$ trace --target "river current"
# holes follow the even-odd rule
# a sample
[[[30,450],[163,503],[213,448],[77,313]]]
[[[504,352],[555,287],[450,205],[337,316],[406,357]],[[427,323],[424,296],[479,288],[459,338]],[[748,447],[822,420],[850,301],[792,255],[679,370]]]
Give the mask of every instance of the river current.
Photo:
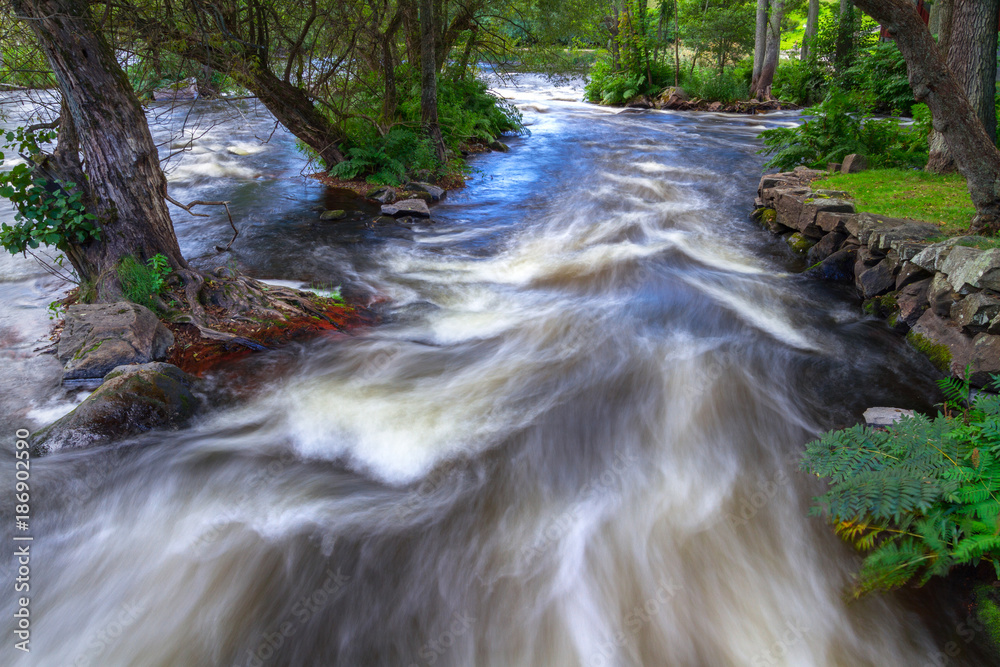
[[[405,227],[319,222],[315,208],[340,204],[374,215],[299,175],[306,165],[293,140],[248,101],[235,114],[216,102],[160,112],[154,131],[165,154],[191,140],[190,150],[168,162],[174,199],[230,199],[241,234],[230,254],[214,253],[232,234],[222,212],[198,219],[173,210],[182,250],[199,266],[234,265],[259,278],[342,287],[345,294],[377,304],[383,322],[372,329],[253,356],[207,377],[207,410],[182,431],[150,433],[123,443],[55,453],[32,462],[31,653],[13,650],[13,586],[4,584],[2,664],[181,666],[221,665],[672,666],[903,666],[981,664],[970,644],[942,663],[941,644],[963,619],[934,614],[934,593],[845,598],[858,558],[807,508],[822,486],[796,469],[803,444],[824,430],[852,423],[872,405],[927,408],[935,401],[933,369],[881,323],[864,317],[848,293],[801,278],[801,260],[747,218],[763,160],[756,152],[760,130],[797,121],[789,112],[759,117],[605,109],[580,102],[580,86],[525,76],[497,88],[521,108],[531,135],[509,139],[512,151],[473,157],[472,180],[433,209],[434,224]],[[14,428],[36,429],[69,410],[83,395],[59,388],[58,362],[38,352],[50,323],[44,306],[66,288],[31,259],[0,258],[0,374],[4,456],[12,461]],[[14,521],[8,500],[0,516],[7,536]],[[13,582],[17,564],[4,558],[4,582]],[[170,137],[186,121],[187,138]]]

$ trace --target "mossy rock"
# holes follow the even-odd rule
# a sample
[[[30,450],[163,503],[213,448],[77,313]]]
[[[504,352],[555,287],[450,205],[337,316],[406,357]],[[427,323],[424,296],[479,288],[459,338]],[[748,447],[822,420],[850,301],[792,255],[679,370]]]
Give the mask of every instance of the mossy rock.
[[[795,251],[799,253],[805,253],[816,244],[815,240],[810,239],[799,232],[795,232],[786,239],[786,243]]]
[[[953,356],[948,346],[940,343],[936,343],[921,334],[912,331],[905,337],[915,349],[923,354],[930,360],[932,364],[944,373],[950,373],[951,364]]]

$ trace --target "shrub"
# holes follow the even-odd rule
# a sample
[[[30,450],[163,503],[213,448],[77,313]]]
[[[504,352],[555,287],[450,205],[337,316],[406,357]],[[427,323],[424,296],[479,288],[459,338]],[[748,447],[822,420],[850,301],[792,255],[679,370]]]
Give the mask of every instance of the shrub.
[[[774,156],[765,164],[767,168],[790,169],[799,165],[823,168],[829,163],[842,161],[845,156],[854,153],[865,154],[871,167],[921,167],[926,164],[928,153],[929,114],[925,105],[914,108],[916,121],[908,127],[893,119],[875,119],[856,112],[853,104],[840,91],[832,90],[822,104],[808,109],[804,113],[812,118],[796,128],[777,128],[760,133],[764,143],[761,153]]]
[[[844,84],[852,89],[859,106],[873,113],[910,115],[911,109],[916,102],[908,80],[907,67],[905,60],[894,42],[880,42],[859,58],[844,72]]]
[[[689,96],[719,102],[728,103],[749,98],[749,80],[742,69],[735,69],[725,70],[720,74],[716,70],[698,69],[684,78],[682,85]]]
[[[936,575],[945,575],[953,565],[991,562],[1000,575],[1000,397],[983,391],[970,401],[970,384],[949,377],[940,382],[947,398],[943,411],[932,419],[922,415],[904,419],[883,431],[861,426],[829,432],[807,446],[801,468],[829,481],[829,492],[817,498],[811,513],[824,516],[835,526],[836,532],[866,553],[854,589],[855,595],[896,588],[912,581],[921,585]]]
[[[776,98],[801,106],[815,104],[822,101],[826,95],[827,87],[823,69],[813,57],[806,61],[796,60],[787,60],[780,63],[776,72],[772,92]]]

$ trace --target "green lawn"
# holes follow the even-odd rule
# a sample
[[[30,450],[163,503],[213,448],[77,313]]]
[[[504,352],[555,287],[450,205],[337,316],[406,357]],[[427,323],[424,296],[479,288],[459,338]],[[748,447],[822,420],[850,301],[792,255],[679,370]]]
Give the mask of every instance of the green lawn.
[[[841,174],[825,177],[813,187],[844,191],[849,194],[859,212],[869,212],[888,216],[933,222],[941,226],[943,235],[952,236],[964,233],[975,214],[975,209],[970,199],[964,178],[958,174],[937,175],[915,170],[895,169],[869,170],[855,174]]]

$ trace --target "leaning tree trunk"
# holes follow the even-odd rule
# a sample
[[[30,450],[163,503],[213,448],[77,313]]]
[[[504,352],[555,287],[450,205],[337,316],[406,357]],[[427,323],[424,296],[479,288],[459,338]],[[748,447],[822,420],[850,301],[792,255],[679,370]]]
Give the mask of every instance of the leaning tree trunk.
[[[766,50],[768,25],[767,16],[768,4],[768,0],[757,0],[755,37],[753,63],[751,86],[751,91],[756,91],[758,82],[763,68]]]
[[[811,44],[818,32],[819,7],[819,0],[809,0],[804,38],[801,48],[800,57],[802,61],[808,60]]]
[[[437,66],[435,56],[435,26],[432,0],[420,0],[419,15],[421,38],[421,110],[422,122],[430,137],[440,163],[444,165],[446,161],[446,153],[438,119],[437,96]]]
[[[779,60],[781,35],[781,23],[784,12],[784,0],[771,0],[771,11],[768,28],[766,53],[761,72],[756,86],[751,92],[759,100],[771,99],[771,88]]]
[[[141,261],[162,253],[176,269],[187,268],[180,251],[165,201],[167,185],[143,110],[106,39],[97,31],[86,0],[13,0],[14,10],[30,24],[54,72],[64,101],[65,142],[54,161],[85,173],[86,195],[98,218],[100,238],[79,246],[72,246],[67,254],[82,280],[95,283],[98,298],[107,299],[121,295],[115,269],[123,257],[131,254]],[[76,148],[84,159],[81,165]]]
[[[989,136],[996,141],[996,105],[995,101],[996,81],[997,26],[1000,19],[1000,0],[956,0],[954,8],[953,21],[947,54],[947,62],[954,75],[962,85],[968,98]],[[956,170],[946,143],[938,132],[930,137],[930,153],[927,170],[934,173],[946,173]]]
[[[927,103],[931,111],[934,128],[944,136],[958,169],[966,179],[969,192],[978,214],[970,226],[971,231],[995,233],[1000,229],[1000,154],[984,128],[958,80],[954,77],[915,8],[908,0],[856,0],[856,5],[881,23],[894,38],[907,63],[910,83],[917,101]]]

